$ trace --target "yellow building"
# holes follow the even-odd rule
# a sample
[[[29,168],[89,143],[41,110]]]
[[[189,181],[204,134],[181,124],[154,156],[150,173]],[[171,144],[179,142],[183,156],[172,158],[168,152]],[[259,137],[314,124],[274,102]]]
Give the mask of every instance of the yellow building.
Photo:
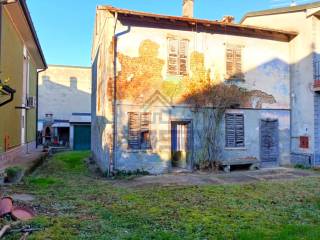
[[[6,0],[0,2],[0,40],[1,44],[0,51],[0,149],[0,167],[14,158],[18,156],[23,155],[36,147],[36,130],[37,108],[37,90],[38,72],[46,69],[47,67],[44,56],[27,7],[25,0]]]

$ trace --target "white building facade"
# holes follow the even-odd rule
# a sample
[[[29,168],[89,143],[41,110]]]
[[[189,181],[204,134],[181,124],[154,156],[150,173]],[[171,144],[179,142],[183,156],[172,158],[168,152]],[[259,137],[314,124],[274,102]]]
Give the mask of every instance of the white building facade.
[[[39,141],[57,146],[63,146],[70,147],[77,150],[85,149],[89,149],[90,141],[90,135],[86,132],[90,129],[91,117],[91,69],[86,67],[65,66],[53,65],[49,65],[48,69],[40,74],[39,79],[39,106],[38,121]],[[75,143],[74,130],[79,125],[78,129],[83,128],[80,132],[85,131],[84,135],[86,135],[88,139],[87,140],[83,139],[79,143]]]

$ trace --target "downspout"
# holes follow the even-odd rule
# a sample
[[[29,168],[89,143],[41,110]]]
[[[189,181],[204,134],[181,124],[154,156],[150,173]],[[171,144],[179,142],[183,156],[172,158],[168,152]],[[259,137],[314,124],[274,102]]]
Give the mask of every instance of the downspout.
[[[115,20],[114,31],[113,42],[114,46],[113,51],[114,60],[113,58],[114,70],[114,78],[113,97],[113,144],[112,148],[113,152],[112,161],[109,161],[109,176],[112,172],[113,173],[116,161],[116,153],[117,147],[116,149],[117,137],[117,42],[119,37],[128,33],[131,31],[131,26],[128,26],[128,29],[124,31],[117,33],[116,32],[116,27],[118,20],[118,14],[116,11],[115,16]]]
[[[7,100],[1,103],[0,102],[0,107],[5,105],[13,101],[14,97],[14,95],[16,92],[15,90],[6,85],[4,85],[2,90],[6,92],[9,96],[10,94],[10,98]]]
[[[35,119],[36,123],[36,130],[35,128],[36,136],[35,134],[36,138],[36,147],[37,149],[39,145],[38,142],[38,111],[39,103],[38,99],[39,95],[39,73],[43,72],[47,69],[44,69],[37,71],[36,86],[36,121]]]

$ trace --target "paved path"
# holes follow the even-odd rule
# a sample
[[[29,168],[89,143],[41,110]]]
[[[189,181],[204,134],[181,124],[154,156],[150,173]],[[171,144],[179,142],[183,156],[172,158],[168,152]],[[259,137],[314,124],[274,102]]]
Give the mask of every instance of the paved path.
[[[126,187],[133,187],[156,186],[173,186],[210,185],[215,184],[219,185],[223,184],[246,183],[263,181],[278,180],[288,180],[297,179],[302,177],[313,176],[320,176],[320,174],[314,171],[308,170],[304,170],[288,168],[275,168],[271,169],[263,169],[255,171],[237,171],[229,173],[186,173],[168,174],[153,176],[148,176],[138,177],[134,179],[128,180],[121,180],[113,181],[114,185]]]
[[[25,154],[23,157],[19,156],[14,157],[14,158],[9,161],[0,162],[0,171],[5,169],[9,167],[16,166],[20,166],[25,169],[27,170],[37,163],[41,158],[46,156],[48,154],[44,152],[43,153],[42,148],[38,148],[38,149],[29,152],[29,154]]]

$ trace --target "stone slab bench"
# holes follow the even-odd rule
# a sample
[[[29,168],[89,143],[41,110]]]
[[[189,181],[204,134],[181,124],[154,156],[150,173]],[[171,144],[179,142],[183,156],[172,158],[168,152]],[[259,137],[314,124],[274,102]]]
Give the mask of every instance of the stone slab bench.
[[[231,166],[242,165],[250,165],[249,169],[252,170],[256,170],[260,168],[260,161],[256,158],[236,158],[238,159],[234,159],[223,161],[221,164],[221,165],[223,168],[224,172],[230,172]]]

